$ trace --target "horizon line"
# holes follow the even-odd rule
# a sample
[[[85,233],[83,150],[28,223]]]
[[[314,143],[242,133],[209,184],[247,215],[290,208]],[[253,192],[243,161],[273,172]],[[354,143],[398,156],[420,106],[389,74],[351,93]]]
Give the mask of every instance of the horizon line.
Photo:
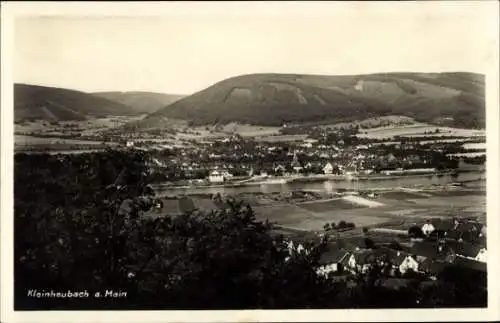
[[[13,85],[21,85],[36,86],[40,87],[64,89],[81,92],[89,94],[93,94],[110,92],[129,93],[150,93],[186,96],[196,93],[223,81],[246,76],[272,75],[289,76],[301,76],[336,77],[363,76],[391,74],[445,74],[462,73],[475,74],[481,76],[486,77],[485,73],[462,70],[449,70],[451,71],[427,72],[405,71],[376,72],[368,73],[329,74],[309,73],[299,73],[267,72],[246,73],[230,76],[210,84],[201,89],[188,93],[175,93],[155,90],[135,89],[112,89],[91,91],[58,85],[50,85],[31,82],[13,81]]]

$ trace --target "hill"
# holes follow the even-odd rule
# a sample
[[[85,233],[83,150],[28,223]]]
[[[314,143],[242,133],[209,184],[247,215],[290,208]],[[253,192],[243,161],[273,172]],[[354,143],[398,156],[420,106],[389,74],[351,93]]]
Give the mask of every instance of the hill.
[[[132,107],[137,113],[145,114],[149,114],[154,112],[161,108],[173,103],[185,96],[181,95],[169,94],[150,92],[143,92],[136,91],[132,92],[99,92],[93,93],[94,95]]]
[[[50,121],[75,120],[83,120],[89,117],[97,117],[127,115],[132,115],[136,114],[132,108],[126,105],[112,101],[83,92],[60,88],[48,87],[24,84],[14,84],[14,116],[16,121],[40,119]]]
[[[238,76],[224,80],[155,112],[130,127],[140,129],[161,127],[170,119],[181,119],[190,121],[194,125],[198,125],[236,122],[255,125],[280,126],[284,123],[325,122],[331,123],[356,120],[389,115],[399,115],[413,118],[418,121],[442,124],[446,120],[448,126],[471,128],[484,128],[485,122],[484,75],[462,72],[454,73],[395,73],[337,76],[281,74],[254,74]]]

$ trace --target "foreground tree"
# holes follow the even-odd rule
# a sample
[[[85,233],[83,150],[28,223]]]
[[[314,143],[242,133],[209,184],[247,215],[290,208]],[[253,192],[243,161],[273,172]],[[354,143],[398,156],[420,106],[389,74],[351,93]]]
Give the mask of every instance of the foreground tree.
[[[459,296],[449,298],[444,286],[422,293],[417,286],[397,291],[383,286],[384,270],[374,265],[371,272],[354,276],[345,275],[345,280],[322,277],[316,274],[320,257],[329,247],[329,241],[303,243],[309,252],[290,252],[282,237],[273,237],[270,223],[257,221],[251,207],[239,201],[218,199],[219,210],[195,210],[187,200],[183,202],[185,213],[179,216],[149,217],[143,215],[155,202],[147,185],[148,175],[146,167],[147,155],[141,152],[109,152],[75,156],[17,155],[15,161],[15,307],[19,309],[117,309],[132,308],[168,309],[337,308],[372,307],[416,307],[418,296],[426,306],[457,304],[481,304],[484,300],[484,292],[474,293],[473,285],[463,285],[463,276],[452,274],[443,277],[446,289]],[[62,291],[66,290],[95,292],[108,290],[127,291],[127,298],[103,299],[91,297],[84,299],[39,299],[26,297],[29,289]],[[484,283],[478,278],[475,282]]]

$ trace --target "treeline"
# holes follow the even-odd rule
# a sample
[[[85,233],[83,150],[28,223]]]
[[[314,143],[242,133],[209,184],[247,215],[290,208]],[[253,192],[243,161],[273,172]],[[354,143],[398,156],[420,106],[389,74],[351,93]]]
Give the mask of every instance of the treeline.
[[[328,250],[328,240],[310,244],[310,253],[290,252],[282,236],[275,236],[269,223],[257,221],[251,206],[229,199],[220,210],[212,211],[199,210],[174,217],[148,218],[141,215],[156,204],[147,184],[146,154],[138,151],[125,152],[111,151],[76,155],[35,155],[17,154],[14,161],[15,191],[14,248],[15,280],[14,288],[16,309],[170,309],[337,308],[388,308],[482,306],[486,305],[485,277],[472,275],[458,268],[445,272],[439,281],[429,286],[417,274],[408,286],[396,291],[381,284],[385,279],[383,268],[374,267],[369,273],[343,277],[319,277],[315,271],[322,253]],[[26,296],[29,289],[66,291],[87,291],[91,293],[108,289],[127,291],[127,297],[115,299],[39,299]]]

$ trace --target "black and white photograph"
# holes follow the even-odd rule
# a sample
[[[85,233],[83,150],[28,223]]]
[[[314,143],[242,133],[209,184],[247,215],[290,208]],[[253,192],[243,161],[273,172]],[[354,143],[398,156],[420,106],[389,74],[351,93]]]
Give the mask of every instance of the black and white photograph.
[[[67,3],[68,14],[60,14],[56,1],[40,7],[38,14],[9,15],[9,66],[1,73],[11,81],[2,85],[2,233],[9,230],[10,238],[2,237],[2,271],[13,272],[9,282],[2,277],[2,288],[11,288],[13,312],[36,315],[45,310],[56,316],[59,311],[162,311],[168,320],[168,311],[315,310],[419,310],[427,316],[434,309],[467,309],[487,312],[498,301],[491,261],[498,258],[498,191],[498,69],[498,22],[491,13],[499,8],[498,2],[322,2],[249,3],[191,2],[110,4],[101,13],[91,4],[79,11]],[[244,317],[253,321],[251,311]]]

